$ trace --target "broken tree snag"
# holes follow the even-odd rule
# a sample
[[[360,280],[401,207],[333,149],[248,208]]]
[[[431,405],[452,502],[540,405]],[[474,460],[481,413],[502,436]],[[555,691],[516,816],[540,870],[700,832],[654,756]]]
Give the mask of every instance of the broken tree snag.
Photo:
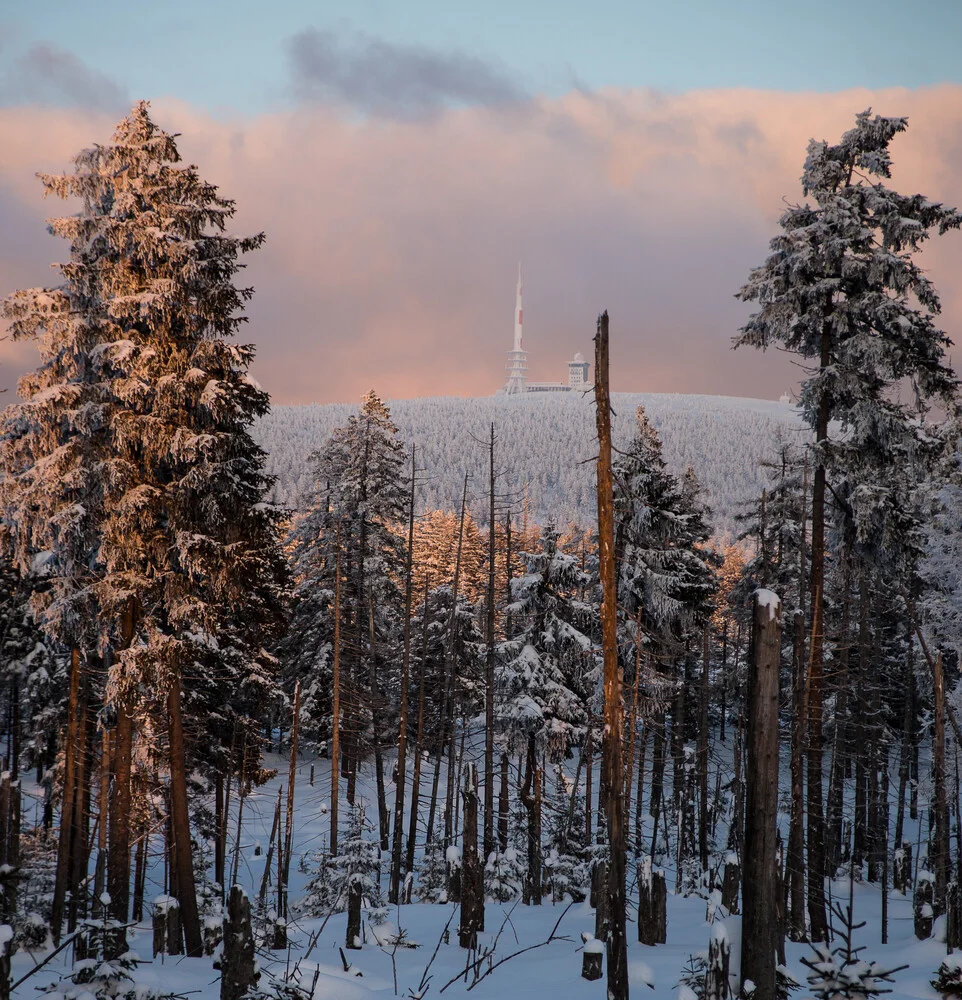
[[[598,319],[595,341],[595,371],[596,423],[599,448],[597,464],[598,536],[600,577],[602,593],[601,621],[604,668],[604,703],[603,782],[609,851],[607,866],[607,992],[609,1000],[626,1000],[629,995],[626,930],[626,870],[624,778],[622,759],[622,681],[618,658],[617,617],[617,588],[615,567],[611,421],[609,385],[609,319],[606,311]]]
[[[650,856],[645,856],[640,865],[638,879],[639,886],[638,935],[639,943],[651,946],[667,942],[667,887],[664,872],[652,870],[652,860]]]
[[[169,895],[161,895],[155,898],[152,917],[153,937],[153,955],[183,955],[183,933],[180,906],[177,899]]]
[[[780,599],[770,590],[758,590],[755,596],[751,667],[748,686],[747,740],[746,823],[742,893],[744,911],[741,962],[741,980],[755,983],[754,1000],[776,1000],[776,895],[778,891],[776,850],[778,779],[778,696],[781,628]]]
[[[462,948],[473,949],[477,947],[477,935],[483,926],[484,898],[482,866],[478,851],[478,782],[477,769],[475,763],[466,763],[463,783],[464,821],[462,843],[461,904],[461,916],[459,930],[459,943]]]
[[[603,972],[603,957],[605,949],[605,943],[592,936],[588,936],[584,944],[583,953],[582,978],[591,981],[601,979]]]
[[[348,879],[348,898],[347,923],[345,945],[348,949],[361,949],[361,920],[362,898],[363,894],[361,876],[353,872]]]
[[[236,884],[231,890],[228,899],[227,917],[224,926],[224,945],[222,965],[221,1000],[239,1000],[256,984],[258,977],[256,969],[254,941],[251,924],[250,902],[244,890]]]

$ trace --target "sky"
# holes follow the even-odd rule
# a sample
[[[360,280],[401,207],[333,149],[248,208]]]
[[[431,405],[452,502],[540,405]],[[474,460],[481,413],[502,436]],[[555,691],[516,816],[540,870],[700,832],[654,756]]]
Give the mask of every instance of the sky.
[[[797,381],[800,370],[783,354],[731,350],[731,339],[751,310],[733,296],[761,261],[785,203],[802,199],[798,181],[810,137],[835,141],[863,108],[909,117],[910,129],[893,143],[894,184],[951,204],[962,203],[962,4],[951,0],[816,0],[800,6],[748,0],[598,1],[544,0],[346,0],[129,3],[8,2],[0,12],[0,293],[57,281],[50,262],[66,259],[68,247],[45,232],[45,218],[74,208],[43,200],[36,171],[64,171],[80,148],[109,140],[115,123],[135,99],[148,98],[158,125],[179,135],[180,152],[237,204],[236,233],[265,231],[267,244],[249,259],[244,277],[256,290],[244,336],[258,347],[254,373],[278,403],[354,401],[371,386],[387,397],[491,393],[499,387],[511,338],[517,261],[525,270],[525,339],[532,378],[561,379],[575,350],[589,355],[596,314],[606,307],[611,315],[613,389],[777,397]],[[962,339],[962,233],[928,243],[921,260],[943,295],[942,326],[955,341]],[[37,363],[32,345],[0,341],[0,386],[14,392],[17,376]]]

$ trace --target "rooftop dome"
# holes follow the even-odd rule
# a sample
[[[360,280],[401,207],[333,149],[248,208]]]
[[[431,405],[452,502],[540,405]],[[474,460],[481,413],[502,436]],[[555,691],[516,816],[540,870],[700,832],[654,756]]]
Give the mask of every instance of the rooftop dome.
[[[573,363],[584,363],[584,357],[582,353],[579,352],[575,354],[573,359]]]

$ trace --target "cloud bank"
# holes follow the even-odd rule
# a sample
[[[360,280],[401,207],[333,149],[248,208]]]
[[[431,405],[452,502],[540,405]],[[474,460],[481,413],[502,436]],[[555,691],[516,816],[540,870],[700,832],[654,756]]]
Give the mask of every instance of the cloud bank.
[[[53,45],[37,43],[17,56],[7,51],[4,68],[0,69],[0,105],[36,104],[98,109],[115,114],[123,112],[127,97],[123,88],[107,75],[88,66],[75,53]]]
[[[346,38],[331,31],[310,28],[296,34],[288,43],[288,53],[295,94],[301,98],[335,102],[375,116],[405,119],[415,119],[435,114],[448,105],[497,105],[520,100],[524,94],[514,82],[476,57],[461,53],[441,53],[419,46],[402,46],[357,33]]]
[[[267,246],[251,256],[245,277],[256,289],[246,336],[259,347],[255,374],[278,402],[355,401],[370,386],[387,396],[491,393],[500,386],[512,332],[515,270],[519,256],[525,263],[525,338],[532,378],[562,379],[567,361],[578,349],[589,356],[596,314],[606,307],[611,315],[614,390],[668,391],[775,397],[796,381],[800,372],[783,354],[730,350],[731,338],[750,311],[733,297],[752,267],[763,260],[785,201],[801,200],[799,180],[809,137],[836,141],[861,109],[910,116],[910,129],[893,143],[894,185],[952,204],[962,203],[962,86],[944,86],[920,90],[853,91],[821,95],[754,91],[704,91],[672,96],[650,91],[573,93],[559,100],[533,99],[504,106],[447,108],[427,119],[357,118],[324,103],[247,120],[221,121],[184,104],[157,102],[153,113],[163,127],[182,134],[180,152],[238,203],[236,232],[267,231]],[[45,234],[42,219],[61,207],[42,200],[34,171],[64,168],[76,150],[111,136],[112,117],[91,110],[0,109],[0,290],[50,282],[47,262],[65,258],[67,247]],[[955,341],[962,339],[962,234],[953,233],[928,243],[921,259],[943,296],[943,326]],[[9,386],[30,361],[30,348],[1,342],[0,381]]]

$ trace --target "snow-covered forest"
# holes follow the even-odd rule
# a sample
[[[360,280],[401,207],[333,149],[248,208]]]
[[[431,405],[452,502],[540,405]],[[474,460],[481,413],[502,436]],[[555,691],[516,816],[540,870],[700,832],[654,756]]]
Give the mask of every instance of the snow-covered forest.
[[[861,113],[837,144],[812,141],[804,164],[803,203],[788,205],[766,256],[737,292],[751,309],[736,346],[788,350],[803,370],[799,406],[714,397],[608,395],[609,316],[597,319],[595,391],[589,396],[383,401],[373,389],[357,404],[270,409],[269,394],[250,377],[242,264],[264,237],[232,234],[235,205],[180,154],[140,102],[106,140],[80,152],[68,173],[40,177],[46,193],[68,203],[50,227],[65,248],[56,287],[15,290],[2,303],[12,337],[35,344],[41,358],[1,416],[0,995],[139,999],[189,996],[291,1000],[456,994],[625,998],[644,989],[689,1000],[907,997],[962,996],[962,846],[959,758],[962,498],[958,444],[959,386],[938,321],[939,295],[915,260],[920,244],[962,224],[957,211],[889,188],[889,149],[907,121]]]
[[[527,493],[532,516],[543,522],[591,524],[596,507],[594,468],[590,461],[596,450],[593,398],[577,393],[538,393],[466,399],[450,397],[389,401],[392,417],[404,444],[416,443],[428,475],[418,492],[420,510],[457,510],[464,472],[471,473],[469,504],[480,523],[487,523],[483,493],[485,448],[478,431],[494,423],[503,446],[497,464],[506,482]],[[642,405],[663,440],[666,465],[678,476],[692,466],[706,491],[716,533],[737,532],[734,517],[746,499],[761,492],[765,481],[761,461],[771,453],[773,441],[798,442],[804,432],[794,407],[785,403],[724,397],[615,393],[613,397],[615,446],[621,446],[629,439],[637,406]],[[268,454],[267,471],[278,480],[272,499],[297,510],[316,487],[306,458],[358,409],[354,404],[314,404],[294,407],[275,406],[253,426],[253,436]]]

